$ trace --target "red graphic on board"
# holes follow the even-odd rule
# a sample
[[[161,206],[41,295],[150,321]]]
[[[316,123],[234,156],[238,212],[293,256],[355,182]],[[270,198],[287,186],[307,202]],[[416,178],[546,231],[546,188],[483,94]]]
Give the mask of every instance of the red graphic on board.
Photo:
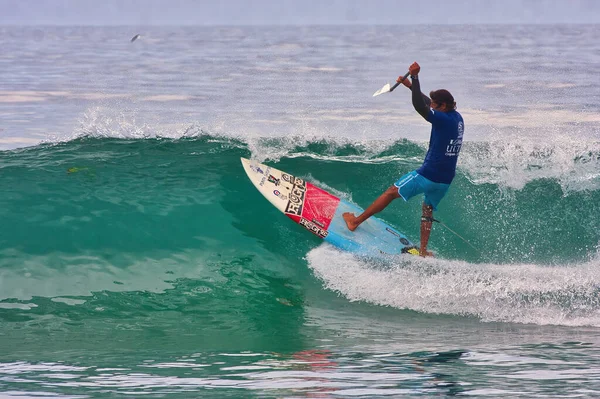
[[[340,200],[339,198],[307,182],[306,185],[307,191],[305,195],[304,204],[302,212],[302,217],[316,224],[323,229],[327,230],[330,224]]]
[[[285,214],[297,223],[301,225],[314,234],[322,238],[327,237],[329,226],[341,199],[313,185],[302,180],[289,175],[281,175],[286,182],[293,182],[294,184],[289,193],[289,200],[285,209]]]

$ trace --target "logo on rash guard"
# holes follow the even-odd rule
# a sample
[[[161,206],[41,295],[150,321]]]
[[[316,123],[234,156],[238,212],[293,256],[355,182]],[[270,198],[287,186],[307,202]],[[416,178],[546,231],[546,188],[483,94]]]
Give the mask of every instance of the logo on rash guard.
[[[445,153],[446,156],[458,156],[459,153],[461,149],[464,130],[464,125],[462,121],[458,123],[458,132],[457,139],[454,139],[450,140]]]

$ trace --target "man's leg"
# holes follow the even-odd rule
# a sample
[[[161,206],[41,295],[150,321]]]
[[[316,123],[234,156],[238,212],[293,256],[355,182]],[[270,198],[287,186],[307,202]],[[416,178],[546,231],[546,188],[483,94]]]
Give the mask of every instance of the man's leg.
[[[347,212],[342,215],[350,231],[354,231],[359,225],[370,217],[386,208],[393,200],[400,197],[397,187],[391,186],[382,194],[361,214],[357,218],[353,213]]]
[[[431,231],[432,224],[433,220],[433,208],[431,205],[427,205],[423,202],[422,209],[422,214],[420,236],[421,236],[420,249],[420,256],[424,257],[427,256],[433,256],[433,253],[427,251],[427,247]]]

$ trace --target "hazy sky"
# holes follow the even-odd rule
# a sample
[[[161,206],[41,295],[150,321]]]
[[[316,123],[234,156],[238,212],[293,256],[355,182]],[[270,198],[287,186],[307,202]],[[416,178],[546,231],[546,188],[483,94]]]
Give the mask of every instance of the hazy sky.
[[[316,24],[465,24],[488,23],[600,23],[600,1],[594,0],[419,0],[411,1],[397,0],[197,0],[0,0],[0,25],[293,25]]]

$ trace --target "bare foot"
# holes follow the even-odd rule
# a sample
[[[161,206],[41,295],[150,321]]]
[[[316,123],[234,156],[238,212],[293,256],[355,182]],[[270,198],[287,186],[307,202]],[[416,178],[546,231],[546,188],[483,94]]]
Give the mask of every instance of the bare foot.
[[[342,214],[343,218],[345,221],[349,230],[352,231],[357,230],[355,229],[359,226],[356,222],[356,217],[353,213],[347,212]]]
[[[422,257],[434,257],[434,256],[433,252],[432,252],[425,250],[424,253],[420,251],[420,254],[418,254]]]

